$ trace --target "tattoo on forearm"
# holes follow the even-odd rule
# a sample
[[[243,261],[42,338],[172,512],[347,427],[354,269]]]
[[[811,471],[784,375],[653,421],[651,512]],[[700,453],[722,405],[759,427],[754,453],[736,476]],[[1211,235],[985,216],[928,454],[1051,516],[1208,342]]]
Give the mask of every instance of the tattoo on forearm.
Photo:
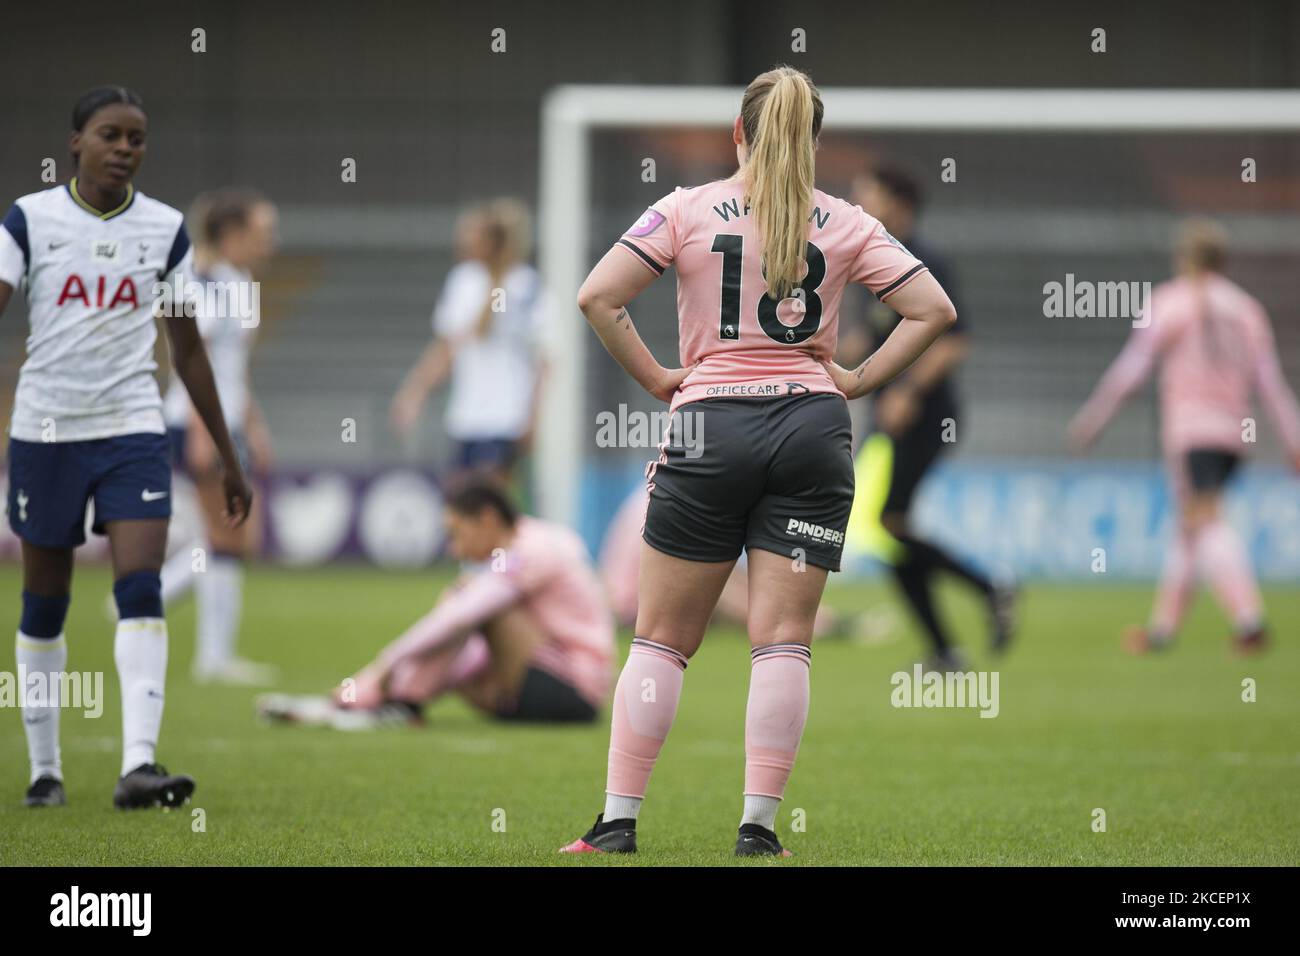
[[[625,307],[620,309],[614,319],[615,324],[621,326],[623,322],[627,321],[630,317]]]

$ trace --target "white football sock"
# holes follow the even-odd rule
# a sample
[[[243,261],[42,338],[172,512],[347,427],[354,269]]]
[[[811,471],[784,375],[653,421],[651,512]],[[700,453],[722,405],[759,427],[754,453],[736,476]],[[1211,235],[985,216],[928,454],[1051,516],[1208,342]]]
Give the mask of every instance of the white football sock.
[[[123,726],[123,775],[142,764],[154,762],[164,705],[164,689],[167,661],[167,628],[163,618],[130,618],[119,621],[116,632],[114,654],[121,687]]]
[[[178,600],[190,591],[195,585],[195,578],[199,575],[193,570],[194,549],[203,547],[202,542],[197,540],[175,551],[164,563],[160,572],[163,604],[165,610],[173,601]]]
[[[20,681],[19,693],[31,767],[30,783],[43,776],[52,776],[62,781],[59,740],[60,712],[60,675],[66,670],[67,648],[63,633],[51,639],[33,638],[18,630],[16,637],[16,660],[20,673],[26,678]],[[33,674],[43,674],[42,684],[49,694],[43,692],[31,707],[26,706],[29,683]]]
[[[227,555],[209,554],[206,571],[196,575],[197,633],[196,666],[200,669],[218,667],[234,659],[242,608],[243,561]]]
[[[603,818],[605,822],[621,819],[629,819],[636,820],[644,798],[625,796],[607,793]]]
[[[774,832],[776,815],[781,801],[777,798],[764,795],[744,794],[744,807],[741,824],[756,824]]]

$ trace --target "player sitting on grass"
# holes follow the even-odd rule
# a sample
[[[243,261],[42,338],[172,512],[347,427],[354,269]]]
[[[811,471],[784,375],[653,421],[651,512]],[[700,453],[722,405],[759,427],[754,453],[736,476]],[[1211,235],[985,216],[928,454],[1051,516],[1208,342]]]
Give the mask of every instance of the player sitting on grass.
[[[570,529],[521,514],[491,480],[477,477],[455,490],[446,501],[450,550],[459,560],[476,563],[443,593],[435,607],[329,697],[264,696],[258,709],[267,719],[332,726],[341,729],[365,729],[386,724],[419,722],[423,705],[453,690],[485,713],[501,719],[546,722],[589,722],[595,720],[611,690],[614,641],[614,622],[583,543]]]

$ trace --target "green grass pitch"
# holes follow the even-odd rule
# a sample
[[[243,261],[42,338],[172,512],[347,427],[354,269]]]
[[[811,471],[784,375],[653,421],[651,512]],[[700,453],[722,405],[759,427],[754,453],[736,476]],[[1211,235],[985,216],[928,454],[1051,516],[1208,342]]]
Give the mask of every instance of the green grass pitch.
[[[1180,647],[1162,658],[1131,659],[1119,650],[1120,629],[1146,617],[1148,587],[1035,585],[1026,591],[1020,642],[1003,661],[988,658],[979,607],[960,591],[945,592],[945,606],[976,666],[1000,672],[1000,715],[982,720],[977,711],[892,708],[890,674],[911,665],[920,645],[890,594],[879,584],[833,582],[827,600],[840,608],[893,606],[900,624],[892,642],[814,646],[811,712],[799,759],[778,820],[778,833],[796,855],[789,864],[1296,865],[1300,860],[1300,699],[1300,590],[1276,587],[1266,592],[1275,643],[1266,655],[1241,661],[1229,656],[1219,613],[1201,597]],[[261,726],[253,714],[254,691],[198,687],[189,678],[194,609],[188,601],[172,612],[170,677],[160,760],[199,779],[195,801],[183,811],[119,813],[110,807],[121,743],[110,625],[102,615],[107,571],[79,568],[68,628],[70,669],[104,671],[107,702],[101,719],[64,712],[62,746],[69,806],[36,812],[21,805],[28,764],[17,710],[1,711],[0,865],[558,864],[562,865],[729,864],[739,816],[748,658],[744,637],[733,628],[715,628],[687,672],[681,709],[653,778],[639,828],[641,851],[636,859],[557,857],[556,848],[583,833],[601,807],[608,721],[579,730],[507,726],[481,719],[454,698],[430,707],[428,726],[367,733]],[[281,665],[285,691],[320,692],[345,676],[429,607],[444,576],[350,568],[302,571],[256,568],[249,577],[242,652]],[[11,565],[0,569],[1,618],[16,623],[20,575]],[[1242,702],[1242,681],[1256,680],[1257,702]],[[1094,808],[1105,810],[1106,832],[1093,832]],[[12,644],[5,645],[0,670],[14,671]]]

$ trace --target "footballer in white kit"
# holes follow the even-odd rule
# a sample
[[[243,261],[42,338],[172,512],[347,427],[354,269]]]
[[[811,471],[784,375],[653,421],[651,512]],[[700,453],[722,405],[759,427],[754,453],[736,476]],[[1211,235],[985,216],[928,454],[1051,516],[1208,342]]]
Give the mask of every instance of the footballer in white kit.
[[[30,807],[65,803],[58,735],[58,688],[67,657],[63,627],[69,602],[74,548],[83,543],[87,504],[93,502],[93,531],[109,536],[118,619],[114,650],[123,699],[123,763],[113,802],[122,808],[180,804],[194,791],[193,778],[166,773],[153,756],[162,718],[167,643],[159,580],[170,509],[170,468],[154,359],[156,285],[188,268],[189,243],[180,212],[137,191],[131,182],[144,157],[147,120],[139,96],[122,87],[96,87],[74,106],[70,145],[77,173],[70,183],[19,198],[4,217],[0,233],[0,313],[20,287],[28,303],[30,330],[10,427],[7,517],[23,548],[24,580],[16,662],[25,679],[22,713],[31,763]],[[222,417],[210,366],[193,318],[182,315],[165,319],[175,363],[223,456],[230,520],[243,521],[251,496]]]
[[[195,317],[209,355],[224,416],[234,435],[238,433],[247,417],[250,401],[248,382],[248,364],[257,321],[255,316],[244,321],[239,315],[212,314],[203,310]],[[163,408],[167,430],[188,428],[191,405],[183,384],[174,377],[164,397]],[[235,286],[241,286],[252,281],[251,275],[226,263],[218,262],[202,272],[200,279]]]
[[[162,403],[177,479],[173,493],[182,509],[190,500],[202,518],[202,533],[177,545],[161,570],[164,606],[193,588],[196,601],[196,649],[192,671],[197,682],[255,686],[275,682],[275,668],[239,657],[236,652],[242,615],[244,566],[260,542],[261,517],[257,508],[242,526],[228,529],[222,520],[223,501],[220,465],[215,448],[196,416],[183,382],[174,374]],[[273,202],[254,190],[228,187],[197,196],[189,215],[194,238],[193,271],[206,292],[197,310],[197,320],[212,366],[222,410],[245,471],[255,475],[265,470],[270,458],[270,437],[251,389],[248,360],[261,316],[255,274],[266,265],[276,249],[278,216]],[[194,573],[192,554],[200,546],[207,555],[203,574]]]
[[[456,444],[452,474],[487,473],[508,484],[519,460],[527,450],[536,429],[542,387],[548,369],[550,329],[555,309],[536,269],[527,262],[529,219],[526,209],[514,199],[497,199],[463,213],[457,226],[458,263],[448,272],[432,318],[434,337],[405,378],[390,408],[391,423],[399,436],[407,434],[415,424],[430,391],[451,380],[444,429]]]

